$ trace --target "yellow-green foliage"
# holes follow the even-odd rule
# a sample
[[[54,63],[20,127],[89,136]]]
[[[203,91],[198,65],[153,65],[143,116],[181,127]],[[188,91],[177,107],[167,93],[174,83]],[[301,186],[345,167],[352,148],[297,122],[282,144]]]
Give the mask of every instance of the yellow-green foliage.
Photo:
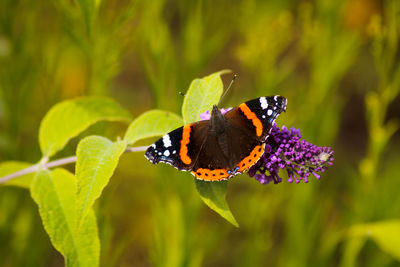
[[[400,188],[399,164],[400,20],[400,3],[396,0],[237,1],[97,0],[59,1],[1,0],[0,8],[0,178],[42,161],[33,167],[39,172],[14,179],[0,187],[0,257],[2,266],[62,266],[65,262],[71,266],[142,266],[392,266],[399,266]],[[287,113],[279,117],[278,124],[300,128],[305,139],[320,146],[331,146],[335,151],[335,165],[320,180],[312,179],[306,184],[261,185],[246,175],[238,176],[217,188],[206,188],[194,183],[191,175],[163,165],[151,165],[143,156],[143,152],[121,154],[127,145],[148,145],[158,136],[185,122],[196,120],[199,113],[217,101],[222,92],[216,71],[228,68],[239,76],[220,107],[229,107],[259,96],[279,94],[288,98]],[[72,175],[74,168],[43,170],[39,167],[50,157],[54,159],[75,155],[78,146],[77,176]],[[198,87],[211,85],[215,95],[207,96],[198,95]],[[240,228],[235,227],[203,204],[197,190],[207,204],[233,223],[238,222]],[[67,116],[61,119],[57,112],[63,105],[69,109]],[[187,92],[185,100],[178,92],[186,92],[190,85],[197,90]],[[232,76],[226,73],[222,78],[226,87]],[[204,80],[193,80],[211,75]]]

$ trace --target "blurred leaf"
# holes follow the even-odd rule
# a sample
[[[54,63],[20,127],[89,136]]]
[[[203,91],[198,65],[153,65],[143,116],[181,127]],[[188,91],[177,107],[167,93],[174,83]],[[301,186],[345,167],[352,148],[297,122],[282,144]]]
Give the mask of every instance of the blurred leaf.
[[[77,225],[79,230],[81,222],[90,210],[96,199],[100,197],[102,191],[108,183],[118,163],[119,158],[124,151],[126,146],[125,141],[119,141],[114,143],[104,137],[96,136],[88,136],[79,143],[77,150],[77,162],[76,166],[77,188]]]
[[[201,198],[209,207],[215,211],[232,224],[237,227],[240,227],[231,212],[225,198],[227,191],[227,181],[213,182],[202,181],[197,179],[195,179],[196,188],[200,194]]]
[[[132,145],[138,140],[150,137],[163,135],[177,128],[183,124],[182,118],[174,113],[169,112],[160,110],[151,110],[144,113],[135,119],[130,125],[125,135],[124,140],[126,140],[128,144]]]
[[[90,34],[92,26],[93,19],[96,14],[97,7],[100,3],[100,1],[98,0],[78,0],[76,1],[80,8],[82,12],[83,17],[86,25],[87,32]]]
[[[185,249],[187,249],[185,239],[188,230],[185,225],[185,217],[183,211],[183,202],[175,195],[171,195],[167,198],[161,199],[155,198],[153,210],[154,210],[154,242],[156,243],[154,247],[154,266],[188,266],[185,261]]]
[[[16,172],[29,167],[33,165],[31,163],[14,161],[7,161],[5,162],[1,162],[0,165],[0,177],[2,177]],[[34,173],[30,173],[10,180],[3,185],[12,185],[21,187],[25,188],[29,188],[31,184],[34,177]]]
[[[217,104],[223,92],[223,85],[222,81],[220,77],[223,74],[230,73],[230,70],[223,70],[200,79],[193,80],[185,96],[184,101],[182,107],[182,113],[185,124],[191,123],[200,120],[200,114],[208,110],[211,110],[213,105]]]
[[[382,250],[389,254],[393,257],[400,261],[400,220],[393,220],[389,221],[382,221],[374,223],[354,225],[354,226],[350,228],[349,233],[350,237],[357,238],[364,236],[373,239]]]
[[[52,172],[45,170],[39,171],[35,177],[31,189],[31,193],[32,197],[38,205],[41,218],[45,229],[49,236],[54,247],[64,256],[65,260],[66,266],[99,266],[99,260],[100,246],[98,236],[96,220],[93,211],[90,212],[82,224],[80,232],[76,232],[75,226],[76,220],[75,212],[76,194],[76,183],[75,176],[63,169],[57,169]]]
[[[347,240],[344,247],[344,251],[343,255],[341,259],[340,267],[351,267],[356,266],[357,258],[357,257],[366,241],[366,237],[354,237],[348,240]]]
[[[42,120],[39,132],[39,139],[40,145],[43,155],[49,157],[53,155],[64,147],[70,139],[76,136],[91,125],[101,120],[118,121],[128,121],[132,118],[127,111],[122,108],[115,102],[113,100],[101,97],[86,97],[61,102],[52,107]]]

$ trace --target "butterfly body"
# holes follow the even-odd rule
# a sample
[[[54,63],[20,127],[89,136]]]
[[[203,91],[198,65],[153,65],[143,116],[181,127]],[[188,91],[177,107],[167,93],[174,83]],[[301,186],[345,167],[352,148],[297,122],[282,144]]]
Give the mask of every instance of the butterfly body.
[[[169,164],[180,170],[189,171],[198,179],[210,181],[218,181],[227,179],[245,171],[257,162],[264,152],[265,141],[277,116],[286,109],[287,99],[281,96],[273,96],[269,97],[263,97],[245,102],[223,115],[216,105],[212,110],[210,119],[196,122],[176,129],[165,135],[148,148],[145,155],[148,160],[155,164],[161,162]]]

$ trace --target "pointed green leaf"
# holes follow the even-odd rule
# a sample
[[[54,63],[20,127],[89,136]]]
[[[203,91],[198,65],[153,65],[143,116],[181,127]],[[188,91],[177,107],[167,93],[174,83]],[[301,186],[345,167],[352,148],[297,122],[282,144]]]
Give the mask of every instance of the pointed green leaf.
[[[231,72],[228,70],[222,70],[200,79],[195,79],[191,84],[185,96],[182,108],[182,112],[185,124],[197,121],[200,119],[200,114],[208,110],[211,110],[213,105],[217,104],[223,92],[223,85],[220,75]],[[195,179],[196,187],[202,199],[205,203],[207,205],[235,226],[238,227],[238,225],[230,210],[225,198],[227,190],[227,181],[213,182],[202,181]]]
[[[100,246],[98,236],[96,220],[93,211],[90,212],[82,224],[81,230],[78,233],[75,228],[76,222],[76,218],[75,214],[76,208],[76,181],[75,176],[63,169],[57,169],[52,172],[48,170],[39,171],[34,178],[31,188],[31,193],[32,197],[39,207],[39,212],[45,229],[49,236],[54,247],[64,256],[65,260],[66,266],[99,266],[99,260]]]
[[[237,227],[239,226],[233,215],[230,210],[228,205],[226,201],[227,187],[227,181],[213,182],[202,181],[195,178],[195,182],[197,190],[200,194],[202,200],[212,209],[232,224]]]
[[[100,97],[85,97],[61,102],[52,107],[42,120],[39,132],[39,142],[43,155],[48,157],[53,155],[64,147],[71,138],[75,137],[91,125],[101,120],[118,121],[129,121],[131,117],[128,112],[119,106],[116,102],[111,99]]]
[[[163,135],[179,127],[183,124],[182,118],[174,113],[169,112],[160,110],[152,110],[142,114],[131,123],[125,135],[124,140],[126,140],[128,144],[132,145],[137,141],[141,139],[157,136]]]
[[[367,238],[363,236],[359,236],[357,237],[353,237],[349,239],[344,243],[343,250],[343,255],[341,258],[340,267],[348,267],[357,266],[357,258],[361,250],[365,243]]]
[[[10,174],[14,173],[32,166],[32,163],[13,161],[6,161],[8,162],[4,162],[0,163],[0,177],[3,177]],[[34,173],[30,173],[16,178],[14,178],[3,184],[6,185],[10,185],[17,186],[25,188],[29,188],[33,179],[35,174]]]
[[[76,2],[80,8],[85,22],[88,33],[92,32],[91,31],[93,20],[94,16],[95,17],[97,10],[97,2],[99,1],[91,0],[77,0]]]
[[[96,199],[100,197],[102,191],[108,183],[119,161],[119,157],[124,151],[126,147],[126,143],[124,141],[112,142],[106,138],[98,136],[88,136],[79,143],[77,151],[76,175],[78,184],[77,197],[77,224],[79,228],[81,222],[93,205]]]
[[[392,220],[388,221],[383,221],[374,223],[366,224],[361,224],[353,226],[349,231],[349,235],[356,238],[362,236],[368,237],[374,240],[380,248],[382,250],[389,254],[393,257],[400,261],[400,220]]]
[[[200,120],[200,114],[208,110],[211,110],[213,105],[217,104],[223,92],[223,85],[222,81],[220,77],[223,74],[232,72],[229,70],[223,70],[200,79],[193,80],[185,96],[184,101],[182,107],[182,113],[185,124],[191,123]]]

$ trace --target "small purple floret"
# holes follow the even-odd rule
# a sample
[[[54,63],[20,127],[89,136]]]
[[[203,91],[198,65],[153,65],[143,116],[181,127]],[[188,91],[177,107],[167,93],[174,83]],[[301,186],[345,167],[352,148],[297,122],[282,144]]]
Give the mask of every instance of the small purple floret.
[[[203,112],[205,113],[200,114],[200,119],[203,120],[209,120],[211,116],[210,111],[206,110],[208,111]],[[224,114],[231,110],[232,109],[231,107],[226,109],[221,108],[220,110],[222,114]]]

